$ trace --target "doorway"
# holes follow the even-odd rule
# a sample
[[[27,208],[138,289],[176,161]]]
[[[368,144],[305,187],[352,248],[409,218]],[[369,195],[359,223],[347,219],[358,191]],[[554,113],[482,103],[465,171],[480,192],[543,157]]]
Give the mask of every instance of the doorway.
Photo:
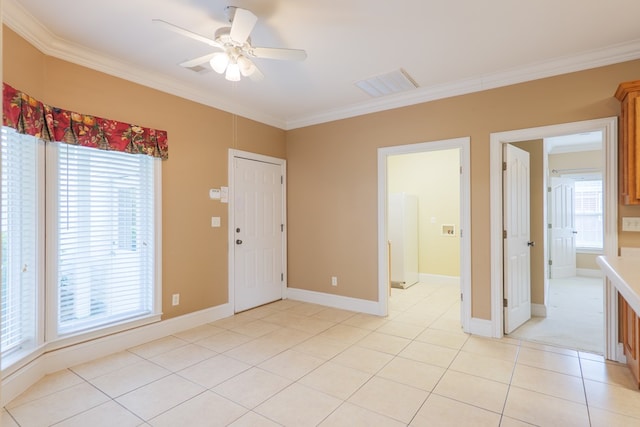
[[[537,243],[531,249],[530,295],[531,315],[517,329],[509,331],[510,337],[550,345],[562,346],[588,352],[602,354],[604,350],[603,289],[602,274],[596,263],[596,257],[603,254],[603,204],[602,167],[604,158],[602,148],[602,132],[597,131],[546,138],[514,144],[528,151],[532,160],[531,177],[531,240]]]
[[[421,154],[436,153],[455,153],[458,161],[453,166],[459,174],[459,187],[456,192],[459,215],[459,227],[453,227],[441,218],[435,215],[430,215],[423,219],[429,227],[449,235],[444,238],[451,242],[456,242],[459,247],[459,264],[457,265],[462,301],[460,312],[461,325],[466,332],[471,315],[470,294],[470,242],[468,237],[470,233],[470,171],[469,138],[459,138],[455,139],[391,147],[379,148],[378,153],[378,206],[379,302],[378,312],[382,315],[388,315],[391,274],[390,269],[389,238],[388,224],[389,206],[389,193],[416,192],[421,191],[418,183],[420,178],[413,177],[414,186],[397,187],[402,179],[394,181],[389,174],[391,169],[389,164],[399,160],[416,161]],[[408,182],[412,181],[411,175],[403,181]],[[438,203],[432,199],[430,203]]]
[[[275,301],[283,298],[286,281],[286,222],[285,177],[286,165],[285,160],[237,150],[229,150],[229,299],[235,313]]]
[[[490,141],[491,225],[491,259],[492,333],[494,337],[503,337],[503,259],[502,190],[502,153],[503,145],[520,141],[528,141],[556,136],[598,131],[602,132],[604,160],[602,177],[605,194],[604,203],[604,255],[609,256],[617,256],[617,200],[616,171],[617,117],[526,129],[491,134]],[[604,356],[609,359],[619,360],[617,345],[617,311],[615,291],[609,283],[605,281],[604,300],[605,340]],[[542,240],[547,240],[546,233]]]

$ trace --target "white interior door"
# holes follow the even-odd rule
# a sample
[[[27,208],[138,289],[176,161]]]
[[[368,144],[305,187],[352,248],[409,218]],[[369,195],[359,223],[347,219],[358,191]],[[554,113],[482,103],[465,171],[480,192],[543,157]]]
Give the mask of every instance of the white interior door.
[[[574,181],[567,178],[551,177],[551,190],[549,193],[549,244],[550,278],[554,278],[572,277],[576,275],[576,234],[574,220],[575,188]]]
[[[281,299],[283,295],[284,273],[283,250],[284,246],[284,202],[283,165],[235,157],[234,162],[234,178],[233,182],[234,208],[233,223],[234,239],[233,243],[234,257],[234,297],[235,313]]]
[[[506,235],[504,242],[504,333],[510,333],[531,318],[530,283],[530,230],[530,176],[529,153],[509,144],[504,144],[505,150],[503,159],[506,164],[503,177],[503,208],[504,228]]]

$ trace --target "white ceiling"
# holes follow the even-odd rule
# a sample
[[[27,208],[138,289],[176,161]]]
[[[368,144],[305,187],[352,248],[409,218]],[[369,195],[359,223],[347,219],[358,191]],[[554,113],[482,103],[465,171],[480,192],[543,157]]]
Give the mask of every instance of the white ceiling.
[[[3,21],[44,53],[284,129],[288,129],[574,71],[640,58],[640,0],[485,0],[298,0],[4,0]],[[223,11],[228,4],[248,9],[258,16],[258,22],[251,35],[253,46],[298,48],[307,50],[308,59],[301,63],[255,59],[266,78],[260,83],[246,79],[233,84],[214,72],[199,73],[179,67],[177,63],[213,52],[211,47],[151,24],[153,18],[162,19],[211,38],[218,27],[229,26]],[[420,85],[418,89],[382,98],[372,98],[354,85],[355,81],[402,68]]]

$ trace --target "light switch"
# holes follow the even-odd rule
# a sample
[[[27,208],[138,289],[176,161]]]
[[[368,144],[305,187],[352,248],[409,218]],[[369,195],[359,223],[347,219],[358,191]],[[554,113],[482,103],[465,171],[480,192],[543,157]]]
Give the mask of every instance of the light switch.
[[[224,186],[220,188],[221,196],[221,202],[224,203],[228,203],[228,187],[224,187]]]
[[[622,231],[640,232],[640,217],[623,217],[622,220]]]
[[[211,227],[215,227],[213,228],[220,227],[221,225],[221,221],[220,217],[211,217]]]

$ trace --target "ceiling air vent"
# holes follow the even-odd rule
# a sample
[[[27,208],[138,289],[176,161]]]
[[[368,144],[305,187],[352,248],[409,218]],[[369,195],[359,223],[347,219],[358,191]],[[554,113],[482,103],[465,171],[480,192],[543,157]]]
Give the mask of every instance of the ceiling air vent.
[[[205,73],[211,71],[211,68],[205,66],[199,65],[195,65],[197,66],[188,67],[184,67],[186,68],[197,73]]]
[[[399,69],[388,73],[375,76],[356,82],[355,85],[373,97],[385,96],[409,90],[416,89],[418,86],[411,76],[403,69]]]

